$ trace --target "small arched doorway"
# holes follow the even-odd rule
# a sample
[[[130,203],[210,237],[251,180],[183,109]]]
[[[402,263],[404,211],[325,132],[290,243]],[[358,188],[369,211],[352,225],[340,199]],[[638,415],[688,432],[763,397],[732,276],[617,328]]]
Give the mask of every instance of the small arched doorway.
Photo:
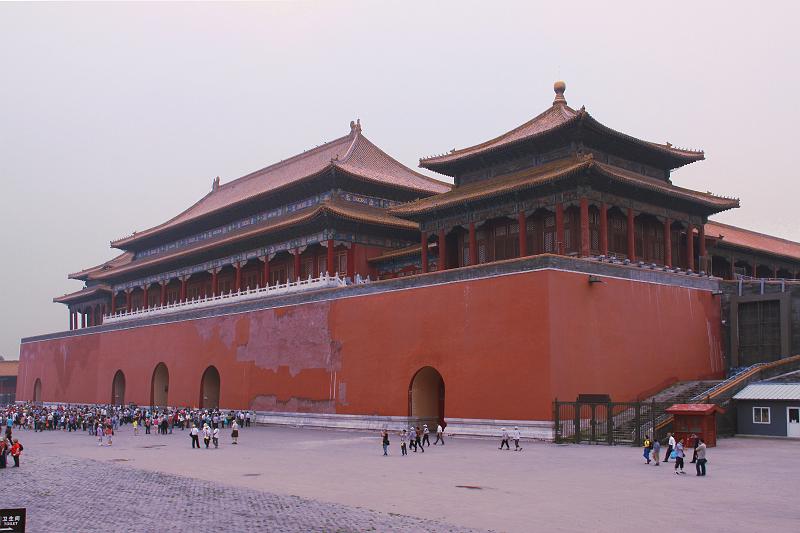
[[[41,381],[38,377],[35,381],[33,392],[33,402],[38,403],[42,401],[42,390],[41,392],[42,386]]]
[[[209,366],[204,372],[201,379],[200,396],[199,404],[201,408],[218,408],[220,395],[220,375],[215,366]]]
[[[167,406],[169,382],[169,374],[166,365],[162,362],[157,365],[154,370],[151,383],[151,395],[150,402],[152,406]]]
[[[124,405],[125,389],[126,382],[124,374],[120,369],[115,373],[112,384],[111,405]]]
[[[426,366],[416,372],[409,385],[409,417],[423,419],[429,424],[443,423],[445,412],[445,387],[443,379],[440,373],[432,367]]]

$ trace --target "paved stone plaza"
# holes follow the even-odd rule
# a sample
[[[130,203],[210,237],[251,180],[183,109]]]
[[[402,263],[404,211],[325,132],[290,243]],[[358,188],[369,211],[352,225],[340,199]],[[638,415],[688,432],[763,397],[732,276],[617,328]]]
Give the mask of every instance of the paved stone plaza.
[[[25,447],[22,468],[0,471],[0,507],[27,507],[30,531],[326,531],[584,531],[701,530],[705,532],[766,531],[773,533],[796,531],[800,513],[795,501],[800,488],[800,467],[796,466],[799,442],[749,439],[724,439],[709,452],[709,476],[675,476],[671,464],[644,466],[639,450],[630,447],[570,446],[526,442],[522,452],[499,451],[495,441],[476,439],[448,439],[446,447],[429,447],[426,452],[400,457],[397,437],[393,438],[390,457],[382,457],[379,436],[365,433],[261,427],[244,429],[238,446],[231,445],[226,430],[219,450],[191,450],[188,432],[133,436],[131,426],[121,428],[112,447],[99,447],[88,434],[16,432]]]

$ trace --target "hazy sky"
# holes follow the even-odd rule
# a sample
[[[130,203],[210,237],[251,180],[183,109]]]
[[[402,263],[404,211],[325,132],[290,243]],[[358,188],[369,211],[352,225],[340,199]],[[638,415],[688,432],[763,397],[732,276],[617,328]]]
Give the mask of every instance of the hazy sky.
[[[722,221],[800,241],[797,147],[800,42],[797,3],[713,2],[548,2],[472,2],[173,4],[0,4],[0,239],[4,293],[0,313],[0,356],[18,358],[20,337],[67,329],[67,309],[51,298],[82,287],[65,275],[114,257],[108,241],[163,222],[208,193],[215,175],[225,182],[349,132],[349,121],[360,116],[366,136],[406,165],[416,167],[419,157],[482,142],[522,123],[551,105],[553,80],[565,79],[569,105],[586,108],[604,124],[645,139],[706,150],[707,159],[672,174],[677,185],[741,198],[742,208],[715,217]]]

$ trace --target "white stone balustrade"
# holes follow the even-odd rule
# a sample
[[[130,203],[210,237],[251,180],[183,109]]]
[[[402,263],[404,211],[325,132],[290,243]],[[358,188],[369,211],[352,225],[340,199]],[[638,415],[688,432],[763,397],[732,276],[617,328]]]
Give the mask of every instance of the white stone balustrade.
[[[344,287],[350,284],[364,284],[370,281],[369,277],[361,278],[358,274],[353,282],[336,274],[332,276],[327,273],[317,278],[309,278],[302,280],[253,289],[227,293],[214,296],[183,301],[165,305],[159,305],[147,308],[111,314],[103,316],[103,324],[109,324],[144,318],[155,317],[189,310],[202,309],[222,305],[245,302],[270,297],[309,291]]]

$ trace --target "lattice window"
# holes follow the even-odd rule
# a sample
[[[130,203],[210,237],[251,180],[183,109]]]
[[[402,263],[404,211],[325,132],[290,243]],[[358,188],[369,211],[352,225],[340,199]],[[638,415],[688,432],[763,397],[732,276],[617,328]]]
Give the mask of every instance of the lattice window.
[[[218,277],[218,290],[220,294],[226,294],[231,292],[235,289],[234,284],[234,278],[229,276],[223,277]]]
[[[337,268],[336,272],[338,272],[340,276],[345,276],[347,273],[347,252],[338,252],[335,259],[337,263],[335,263]]]
[[[478,263],[486,263],[488,260],[487,247],[485,241],[478,242]]]
[[[323,275],[326,271],[327,273],[327,255],[323,255],[318,257],[318,271],[320,275]]]
[[[313,271],[314,259],[312,257],[302,259],[301,268],[301,278],[306,280],[309,276],[313,277],[314,272]]]
[[[243,289],[253,289],[257,288],[260,284],[260,271],[253,269],[243,272],[243,279],[242,281],[243,285]]]

